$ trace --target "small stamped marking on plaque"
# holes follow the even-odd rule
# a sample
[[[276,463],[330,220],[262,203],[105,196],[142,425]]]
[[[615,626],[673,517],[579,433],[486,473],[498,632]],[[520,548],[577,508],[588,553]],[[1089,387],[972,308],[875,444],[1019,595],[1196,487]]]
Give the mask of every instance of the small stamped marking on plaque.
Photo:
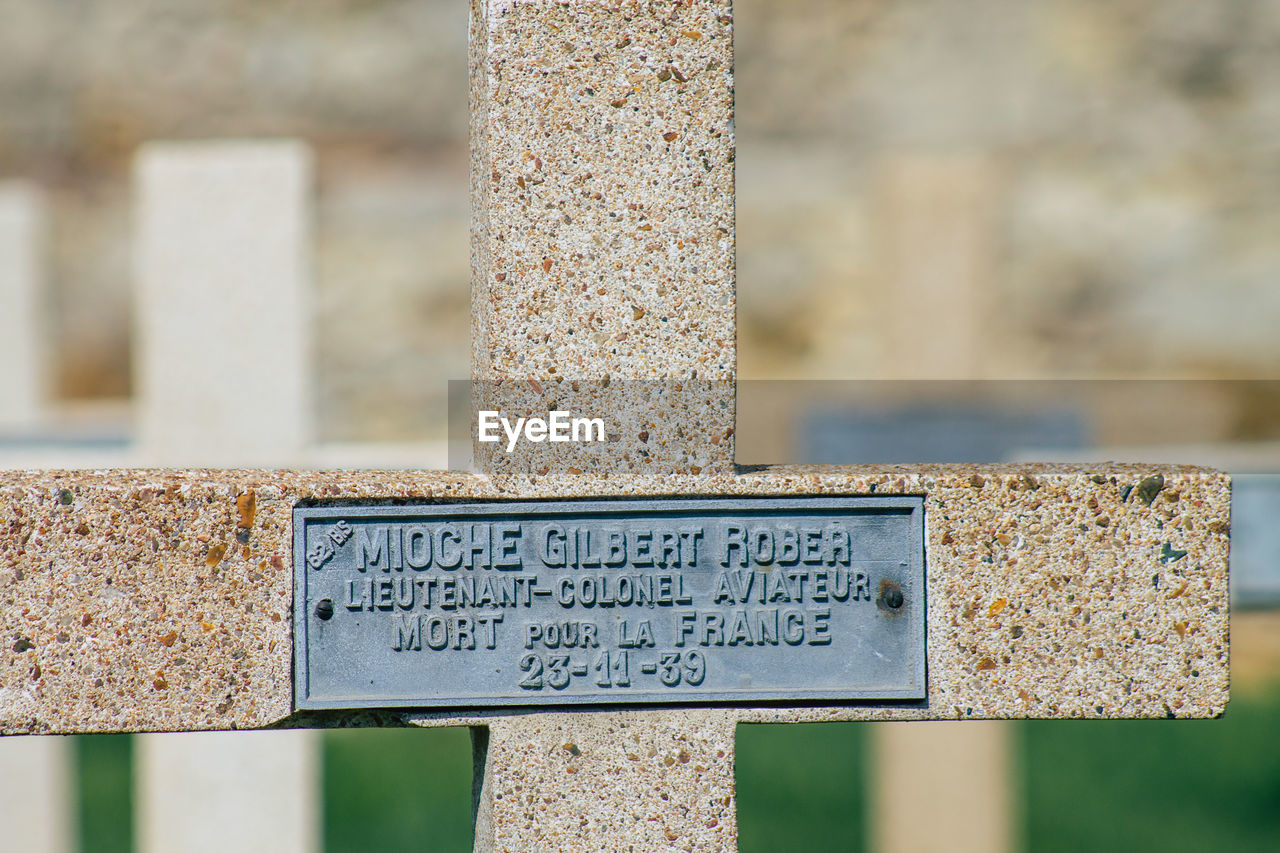
[[[767,701],[911,700],[925,697],[923,499],[915,497],[588,500],[388,506],[300,507],[295,509],[295,704],[299,709],[574,704],[701,703]]]
[[[307,564],[312,568],[317,569],[322,568],[324,564],[336,554],[336,549],[345,543],[350,537],[352,529],[345,520],[340,520],[323,535],[311,544],[306,555]]]

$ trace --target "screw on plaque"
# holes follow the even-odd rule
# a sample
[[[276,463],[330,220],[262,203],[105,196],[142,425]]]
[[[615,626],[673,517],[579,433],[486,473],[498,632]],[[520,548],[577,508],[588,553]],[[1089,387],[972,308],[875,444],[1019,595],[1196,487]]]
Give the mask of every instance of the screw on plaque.
[[[880,582],[880,592],[877,604],[881,610],[896,611],[900,610],[905,603],[905,597],[901,587],[898,583],[885,579]]]
[[[320,619],[324,621],[331,619],[334,614],[334,608],[333,603],[330,599],[326,598],[320,600],[317,604],[315,610],[315,615]]]

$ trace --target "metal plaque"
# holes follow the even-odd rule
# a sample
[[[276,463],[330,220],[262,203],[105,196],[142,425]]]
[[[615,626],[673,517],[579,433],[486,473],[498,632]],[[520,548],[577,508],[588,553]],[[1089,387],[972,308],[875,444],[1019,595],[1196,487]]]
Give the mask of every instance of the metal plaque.
[[[904,700],[925,698],[925,600],[922,499],[917,497],[814,497],[462,503],[385,506],[300,507],[295,510],[295,705],[300,709],[787,701]]]

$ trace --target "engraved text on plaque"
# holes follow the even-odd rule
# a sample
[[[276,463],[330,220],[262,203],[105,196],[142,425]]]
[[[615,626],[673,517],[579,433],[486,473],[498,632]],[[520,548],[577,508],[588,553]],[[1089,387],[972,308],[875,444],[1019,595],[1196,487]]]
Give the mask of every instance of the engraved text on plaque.
[[[301,709],[512,705],[920,699],[925,696],[923,506],[917,497],[816,497],[808,498],[725,498],[459,503],[388,506],[299,507],[295,511],[295,705]]]

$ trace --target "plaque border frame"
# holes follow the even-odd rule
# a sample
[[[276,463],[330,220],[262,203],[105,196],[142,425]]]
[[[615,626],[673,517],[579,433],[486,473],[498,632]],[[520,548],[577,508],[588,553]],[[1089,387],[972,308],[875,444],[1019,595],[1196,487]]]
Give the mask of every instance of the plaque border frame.
[[[611,707],[638,710],[651,706],[708,707],[774,705],[835,705],[891,703],[922,704],[928,699],[927,662],[928,585],[925,528],[925,495],[856,495],[768,496],[707,495],[671,497],[613,497],[514,499],[414,499],[384,498],[296,503],[292,511],[293,571],[292,694],[294,711],[356,710],[413,710],[424,711],[505,708],[516,711],[565,709],[575,707]],[[369,517],[389,519],[430,515],[529,516],[559,513],[572,517],[588,513],[644,514],[704,510],[722,513],[738,509],[749,513],[764,510],[817,510],[904,511],[909,517],[910,563],[905,570],[916,586],[920,609],[907,628],[909,648],[919,651],[909,665],[906,686],[883,690],[798,690],[702,691],[692,695],[639,693],[619,694],[619,698],[565,694],[543,694],[527,697],[462,697],[427,700],[363,697],[348,699],[313,699],[305,695],[308,682],[306,585],[305,534],[307,520]]]

